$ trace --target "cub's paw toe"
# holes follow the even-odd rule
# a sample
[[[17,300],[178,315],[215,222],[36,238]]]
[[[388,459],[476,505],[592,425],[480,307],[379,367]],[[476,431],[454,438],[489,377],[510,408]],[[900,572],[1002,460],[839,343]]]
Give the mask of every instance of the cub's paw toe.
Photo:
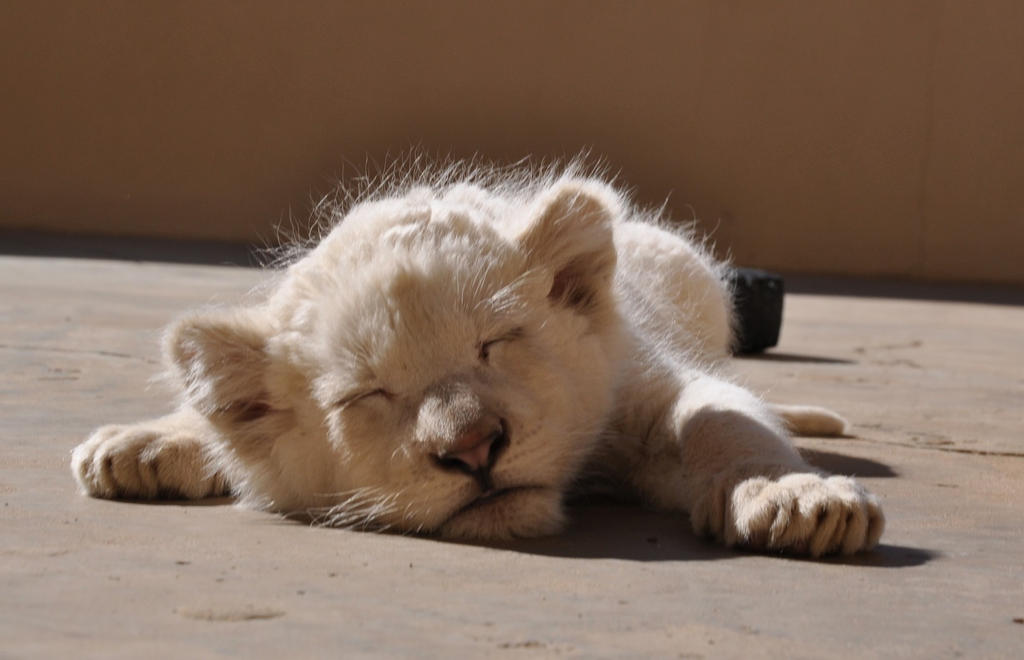
[[[721,523],[709,531],[729,544],[763,550],[780,551],[817,557],[828,554],[849,554],[874,548],[884,530],[884,516],[877,498],[851,478],[840,476],[825,476],[809,473],[794,473],[775,478],[754,477],[735,482],[730,486],[721,483],[715,484],[724,491],[717,498]]]
[[[72,452],[71,469],[85,494],[103,498],[153,498],[166,495],[199,498],[225,492],[225,483],[219,473],[209,474],[202,446],[198,440],[142,425],[112,425],[99,428]]]

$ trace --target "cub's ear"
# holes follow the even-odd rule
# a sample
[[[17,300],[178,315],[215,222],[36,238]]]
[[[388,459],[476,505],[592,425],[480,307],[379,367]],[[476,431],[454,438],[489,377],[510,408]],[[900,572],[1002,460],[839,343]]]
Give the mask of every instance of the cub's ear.
[[[537,197],[528,226],[518,239],[520,247],[527,253],[530,267],[547,268],[552,275],[552,283],[548,296],[553,302],[570,307],[582,313],[590,313],[606,307],[611,300],[611,286],[616,260],[616,252],[613,240],[613,223],[622,212],[618,195],[606,184],[593,180],[569,179],[558,182]]]
[[[251,421],[265,415],[270,409],[265,381],[268,364],[266,344],[270,334],[270,323],[263,313],[257,309],[242,308],[233,310],[199,313],[182,318],[168,329],[164,338],[164,354],[183,387],[189,404],[202,414],[238,422]]]

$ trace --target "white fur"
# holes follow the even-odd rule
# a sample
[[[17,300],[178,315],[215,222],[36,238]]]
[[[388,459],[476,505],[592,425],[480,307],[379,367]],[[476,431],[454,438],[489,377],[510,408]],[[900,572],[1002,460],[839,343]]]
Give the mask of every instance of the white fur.
[[[206,496],[229,486],[241,502],[333,525],[434,533],[451,537],[488,539],[545,534],[560,530],[564,495],[585,477],[598,477],[661,508],[689,513],[694,528],[732,545],[810,554],[849,553],[875,546],[885,524],[877,500],[851,479],[821,475],[804,463],[783,433],[783,420],[791,429],[841,433],[846,423],[829,411],[807,407],[770,407],[720,375],[732,341],[730,296],[720,266],[690,237],[661,227],[657,217],[637,211],[608,183],[570,171],[537,175],[468,169],[379,192],[329,215],[339,218],[317,244],[292,262],[255,306],[189,315],[168,329],[165,345],[168,364],[185,397],[177,414],[135,425],[102,428],[73,452],[73,472],[86,493],[101,497]],[[506,435],[494,443],[493,488],[510,490],[478,500],[487,485],[447,459],[483,426]]]

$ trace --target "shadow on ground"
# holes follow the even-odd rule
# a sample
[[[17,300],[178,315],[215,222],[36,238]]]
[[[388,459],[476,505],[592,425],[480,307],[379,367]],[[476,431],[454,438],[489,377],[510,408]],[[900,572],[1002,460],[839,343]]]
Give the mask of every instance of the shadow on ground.
[[[258,266],[267,262],[271,256],[266,249],[243,243],[222,241],[52,233],[22,230],[1,230],[0,235],[0,254],[24,256],[42,256],[217,265]],[[894,279],[873,279],[792,274],[784,274],[786,293],[861,297],[970,302],[1019,306],[1024,304],[1024,288],[1010,285],[976,284],[962,284],[943,282],[919,282]],[[792,356],[794,361],[819,361],[810,356]],[[822,358],[824,362],[833,363],[830,358]]]
[[[635,561],[701,561],[731,559],[749,556],[746,552],[726,548],[714,542],[700,538],[691,532],[687,518],[677,515],[647,510],[636,506],[607,504],[581,504],[571,508],[570,515],[572,522],[566,531],[556,536],[485,545],[498,549],[546,556],[587,559],[615,559]],[[795,561],[881,568],[902,568],[922,565],[940,556],[937,551],[896,545],[882,544],[870,552],[848,557],[833,557],[819,560],[770,554],[782,561]]]
[[[701,538],[690,531],[688,519],[684,516],[646,509],[637,504],[619,502],[600,497],[588,497],[570,503],[568,512],[570,523],[565,532],[552,536],[493,543],[473,543],[422,536],[425,541],[490,548],[498,550],[553,557],[584,559],[614,559],[643,562],[656,561],[702,561],[732,559],[750,556],[748,552],[726,548],[715,542]],[[782,561],[795,561],[882,568],[902,568],[922,565],[941,556],[937,551],[906,546],[882,544],[870,552],[850,557],[831,557],[818,560],[780,555],[770,555]],[[127,504],[143,504],[163,506],[218,506],[234,504],[230,496],[199,500],[122,500]],[[293,525],[310,525],[309,518],[276,516],[268,519],[274,524]]]
[[[37,232],[2,230],[0,234],[0,254],[19,256],[39,256],[169,263],[255,267],[265,262],[262,250],[249,245],[222,241],[115,236],[99,236],[64,234],[50,234]]]
[[[831,452],[818,449],[799,448],[799,452],[805,460],[813,466],[834,474],[859,477],[897,477],[898,473],[886,464],[870,459]]]
[[[922,282],[882,279],[870,279],[835,276],[815,276],[790,274],[785,277],[786,293],[876,298],[906,299],[951,302],[965,302],[1019,306],[1024,304],[1024,288],[1012,285],[952,283],[948,282]]]
[[[209,497],[201,499],[185,499],[176,494],[163,496],[156,499],[121,499],[115,500],[119,503],[139,505],[160,506],[210,507],[231,505],[235,503],[235,499],[229,496],[217,497]]]
[[[761,353],[746,353],[733,355],[735,359],[774,362],[825,364],[847,365],[856,364],[858,363],[852,360],[825,356],[819,356],[772,351]]]

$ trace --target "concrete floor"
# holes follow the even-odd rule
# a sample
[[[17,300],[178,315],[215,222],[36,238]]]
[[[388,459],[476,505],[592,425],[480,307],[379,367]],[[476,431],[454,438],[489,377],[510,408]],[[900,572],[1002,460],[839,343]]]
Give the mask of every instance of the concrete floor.
[[[889,526],[878,550],[851,560],[807,561],[733,553],[695,539],[683,520],[626,506],[593,503],[576,506],[573,527],[561,536],[496,548],[301,526],[271,515],[237,510],[227,502],[142,504],[91,500],[78,495],[68,469],[69,452],[94,426],[164,413],[170,398],[160,385],[146,385],[158,369],[156,340],[160,326],[189,306],[234,300],[259,279],[257,271],[237,268],[22,256],[0,257],[0,502],[0,656],[7,657],[320,657],[420,656],[431,657],[1022,657],[1024,641],[1024,306],[871,296],[899,294],[860,283],[859,295],[789,294],[781,345],[763,357],[736,361],[745,382],[779,402],[813,402],[839,410],[855,423],[855,439],[797,441],[815,464],[858,476],[884,499]]]

